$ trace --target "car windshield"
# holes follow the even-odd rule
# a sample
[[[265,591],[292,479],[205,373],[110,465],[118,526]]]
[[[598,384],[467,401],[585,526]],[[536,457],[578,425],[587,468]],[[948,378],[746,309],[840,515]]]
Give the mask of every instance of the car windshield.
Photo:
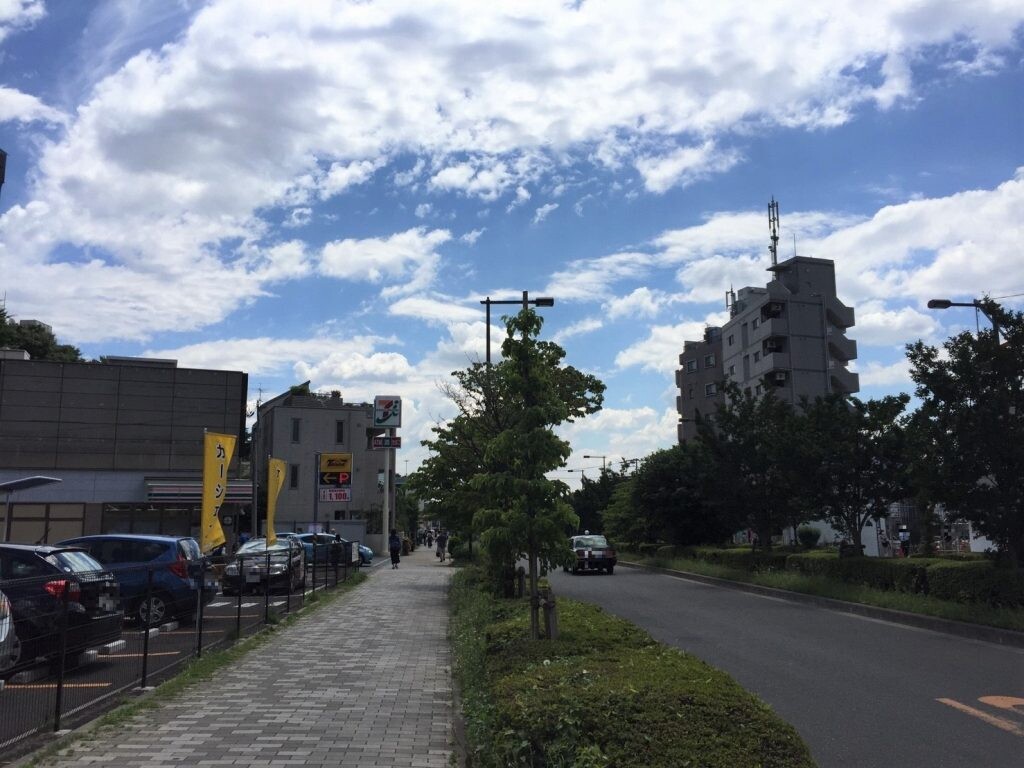
[[[257,539],[245,543],[238,549],[238,554],[244,554],[258,552],[264,552],[267,550],[266,539]],[[278,540],[275,544],[271,545],[269,549],[273,552],[278,551],[286,551],[289,547],[287,541]]]
[[[45,558],[47,562],[65,572],[74,573],[81,573],[102,571],[105,567],[83,551],[73,550],[66,550],[52,553]]]
[[[198,560],[202,559],[202,554],[198,542],[191,538],[181,539],[177,542],[188,560]]]
[[[590,536],[582,536],[574,538],[574,547],[579,548],[603,548],[609,546],[605,536],[592,535]]]

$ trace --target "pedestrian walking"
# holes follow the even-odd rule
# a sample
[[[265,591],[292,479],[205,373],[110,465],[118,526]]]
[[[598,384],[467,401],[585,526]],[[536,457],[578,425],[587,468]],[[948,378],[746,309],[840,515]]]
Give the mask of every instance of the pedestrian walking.
[[[445,552],[448,539],[448,534],[444,531],[438,532],[436,555],[443,563],[445,559]]]
[[[905,558],[909,556],[910,550],[910,533],[906,525],[901,525],[898,532],[898,537],[900,548],[901,556]]]
[[[398,569],[402,542],[395,529],[391,529],[388,544],[393,569]]]
[[[427,544],[428,548],[434,547],[433,546],[434,540],[433,533],[429,531],[428,530],[427,537]]]

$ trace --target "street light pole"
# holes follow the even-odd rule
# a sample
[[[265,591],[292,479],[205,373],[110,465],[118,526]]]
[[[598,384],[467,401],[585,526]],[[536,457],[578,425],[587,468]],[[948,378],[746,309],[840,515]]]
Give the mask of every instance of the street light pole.
[[[606,455],[584,455],[583,458],[588,459],[592,458],[595,459],[600,458],[602,461],[602,474],[606,469]]]
[[[928,309],[947,309],[951,307],[972,307],[981,312],[991,322],[996,339],[997,345],[999,342],[999,327],[998,322],[987,309],[983,302],[976,299],[969,302],[955,302],[945,299],[932,299],[927,302]]]
[[[490,334],[491,326],[491,305],[516,305],[521,304],[523,309],[527,309],[531,304],[538,307],[550,307],[554,305],[554,298],[550,297],[539,297],[535,299],[529,299],[528,291],[523,290],[521,299],[513,300],[492,300],[489,296],[479,302],[486,306],[486,362],[489,368],[491,364],[491,338]]]

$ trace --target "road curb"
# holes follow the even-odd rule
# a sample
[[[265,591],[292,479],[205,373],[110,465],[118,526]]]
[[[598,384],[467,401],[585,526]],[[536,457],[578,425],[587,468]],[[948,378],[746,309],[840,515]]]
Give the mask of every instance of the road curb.
[[[731,580],[667,568],[640,564],[619,559],[618,565],[670,575],[714,586],[719,586],[795,602],[814,605],[836,611],[848,613],[977,640],[1013,647],[1024,648],[1024,632],[962,622],[892,609],[873,606]]]

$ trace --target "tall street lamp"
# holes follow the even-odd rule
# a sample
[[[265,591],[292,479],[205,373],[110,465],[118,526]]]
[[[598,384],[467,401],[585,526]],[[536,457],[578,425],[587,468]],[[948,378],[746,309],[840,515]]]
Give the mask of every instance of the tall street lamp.
[[[604,472],[606,468],[606,455],[584,455],[583,458],[587,459],[591,459],[591,458],[595,459],[600,458],[602,461],[602,472]]]
[[[492,300],[489,296],[485,299],[479,302],[486,306],[486,362],[489,367],[491,363],[491,343],[490,339],[491,321],[491,305],[514,305],[521,304],[523,309],[527,309],[530,304],[539,307],[550,307],[554,305],[554,298],[550,297],[539,297],[535,299],[529,299],[528,291],[523,290],[521,300]]]
[[[5,174],[6,166],[7,154],[4,150],[0,149],[0,190],[2,190],[2,187],[5,180]]]
[[[972,307],[981,312],[992,324],[997,343],[999,340],[999,328],[997,320],[992,316],[982,302],[976,299],[969,302],[954,302],[947,299],[932,299],[927,302],[928,309],[947,309],[951,307]]]
[[[32,476],[0,483],[0,491],[6,492],[6,509],[4,542],[10,542],[12,527],[12,495],[16,491],[62,482],[61,479],[44,476]]]

